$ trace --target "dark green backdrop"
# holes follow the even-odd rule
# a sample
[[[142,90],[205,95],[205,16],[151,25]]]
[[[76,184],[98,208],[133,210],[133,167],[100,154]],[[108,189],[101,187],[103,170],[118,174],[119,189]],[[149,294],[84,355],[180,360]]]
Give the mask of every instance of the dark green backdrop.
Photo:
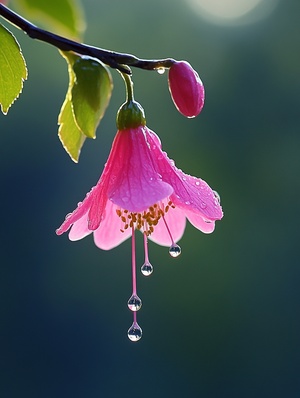
[[[115,113],[124,99],[123,83],[117,73],[113,71],[115,86],[110,107],[98,130],[98,139],[85,145],[78,165],[73,164],[63,150],[57,136],[57,117],[68,84],[66,65],[55,49],[43,43],[35,42],[13,28],[21,44],[29,67],[29,77],[23,93],[6,117],[0,115],[1,251],[1,324],[0,328],[1,354],[0,396],[4,398],[26,398],[171,397],[236,398],[299,397],[299,251],[298,210],[300,192],[299,73],[300,4],[298,0],[281,0],[268,18],[251,25],[230,27],[214,25],[197,16],[182,0],[147,1],[135,0],[85,0],[84,4],[88,25],[85,41],[91,44],[150,58],[171,57],[189,60],[203,79],[206,89],[206,103],[202,114],[195,120],[184,119],[174,108],[167,89],[167,75],[134,70],[136,98],[145,107],[148,125],[160,135],[164,147],[179,167],[206,180],[220,194],[225,215],[212,235],[204,235],[189,225],[181,242],[183,254],[176,261],[168,257],[167,249],[150,244],[150,256],[156,272],[150,278],[138,277],[139,292],[144,304],[138,318],[145,334],[139,343],[131,343],[125,334],[133,319],[126,306],[130,291],[130,241],[107,253],[97,249],[89,237],[76,243],[55,235],[55,231],[65,216],[95,183],[100,175],[115,133]],[[142,241],[139,235],[138,263],[142,263]]]

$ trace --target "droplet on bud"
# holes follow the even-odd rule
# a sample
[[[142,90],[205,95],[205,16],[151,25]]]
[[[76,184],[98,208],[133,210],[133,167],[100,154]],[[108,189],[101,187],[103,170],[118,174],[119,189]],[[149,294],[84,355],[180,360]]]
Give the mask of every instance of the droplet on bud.
[[[175,244],[173,244],[169,249],[169,254],[174,258],[178,257],[181,253],[181,249],[179,245]]]
[[[136,295],[132,295],[128,301],[128,308],[132,311],[136,312],[137,311],[141,308],[142,304],[142,302],[140,298]]]
[[[153,270],[153,267],[151,263],[150,262],[146,262],[142,265],[141,270],[141,271],[144,276],[148,276],[152,274]]]
[[[133,322],[132,326],[129,329],[127,334],[129,339],[132,341],[137,341],[141,339],[142,335],[142,330],[140,326],[139,326],[137,322]]]
[[[164,67],[160,67],[156,69],[157,73],[159,73],[161,75],[165,73],[165,68]]]

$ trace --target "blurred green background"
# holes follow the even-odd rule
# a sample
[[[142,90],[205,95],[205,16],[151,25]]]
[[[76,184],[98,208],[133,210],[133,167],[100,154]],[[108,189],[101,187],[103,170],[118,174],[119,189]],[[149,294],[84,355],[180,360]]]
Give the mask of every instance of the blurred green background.
[[[123,84],[117,72],[113,71],[114,91],[110,106],[98,129],[97,140],[85,143],[79,164],[75,165],[64,152],[57,137],[57,118],[68,85],[67,68],[56,49],[30,39],[11,26],[22,47],[29,68],[29,78],[19,99],[6,116],[0,115],[1,142],[0,151],[1,210],[1,353],[0,396],[4,398],[119,397],[201,397],[205,398],[300,397],[299,360],[299,235],[297,221],[297,205],[300,193],[299,74],[300,4],[298,0],[278,0],[268,14],[257,7],[258,20],[223,24],[202,17],[184,0],[145,1],[137,0],[83,0],[87,23],[85,41],[91,44],[148,58],[171,57],[188,60],[199,73],[206,87],[206,104],[200,116],[192,120],[186,119],[177,112],[170,98],[167,86],[167,74],[134,70],[136,99],[145,107],[148,126],[158,133],[165,149],[183,171],[204,179],[219,192],[225,215],[212,235],[205,235],[188,225],[181,242],[182,255],[176,260],[170,258],[167,249],[149,243],[150,259],[156,270],[149,279],[138,274],[138,292],[144,303],[138,319],[144,333],[141,342],[131,343],[126,336],[133,319],[126,304],[131,293],[130,260],[130,240],[108,253],[97,249],[90,236],[76,243],[68,241],[67,235],[58,238],[54,232],[66,215],[97,181],[107,157],[115,131],[115,114],[124,97]],[[142,238],[138,236],[137,263],[143,263]]]

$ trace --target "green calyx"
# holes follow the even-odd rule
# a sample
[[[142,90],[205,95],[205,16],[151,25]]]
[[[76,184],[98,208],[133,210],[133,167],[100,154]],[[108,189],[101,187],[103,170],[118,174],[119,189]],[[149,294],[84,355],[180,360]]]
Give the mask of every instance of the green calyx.
[[[132,128],[136,128],[140,126],[145,126],[146,122],[144,111],[141,105],[137,102],[133,100],[129,100],[122,105],[119,110],[117,114],[117,126],[118,130],[123,130]]]

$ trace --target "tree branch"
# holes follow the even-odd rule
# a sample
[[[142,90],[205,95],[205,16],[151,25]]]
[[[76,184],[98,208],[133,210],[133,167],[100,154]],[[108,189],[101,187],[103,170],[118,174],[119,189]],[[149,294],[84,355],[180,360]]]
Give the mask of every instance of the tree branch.
[[[107,50],[74,41],[39,28],[2,4],[0,4],[0,15],[12,24],[24,31],[30,38],[42,41],[52,45],[63,51],[71,51],[80,54],[96,58],[112,68],[117,69],[124,73],[131,74],[131,70],[130,67],[135,67],[147,70],[155,70],[159,68],[170,68],[175,61],[176,60],[170,58],[153,60],[140,59],[133,55],[124,53],[120,53]]]

